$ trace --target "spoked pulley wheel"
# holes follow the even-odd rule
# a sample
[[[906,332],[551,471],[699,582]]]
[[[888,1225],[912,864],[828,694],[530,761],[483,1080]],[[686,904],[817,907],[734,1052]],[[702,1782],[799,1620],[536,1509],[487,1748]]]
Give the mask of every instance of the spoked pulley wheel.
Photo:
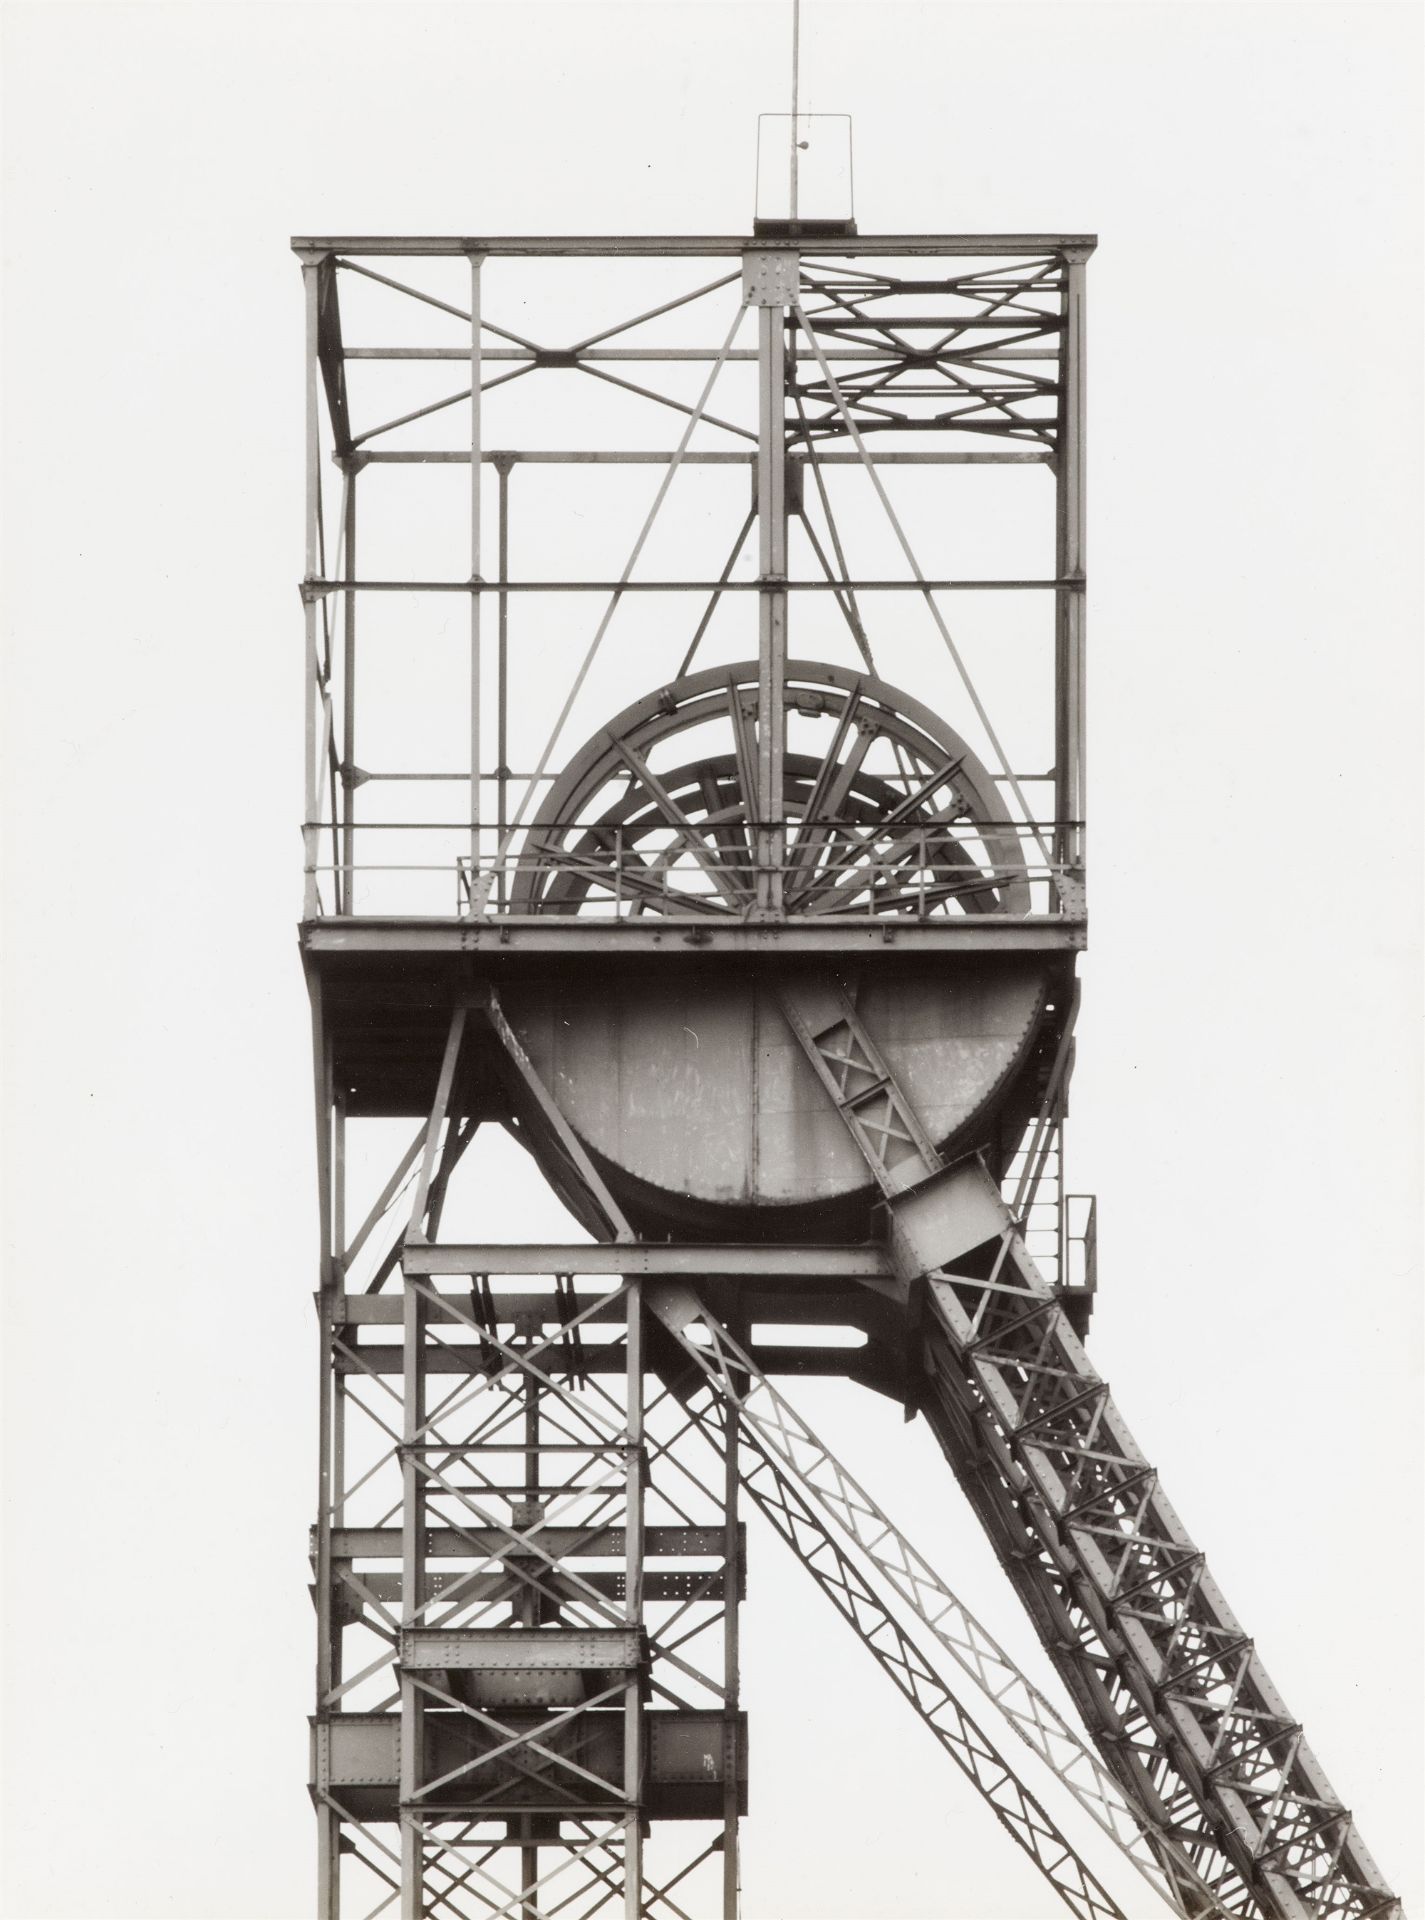
[[[1024,844],[983,764],[956,733],[926,707],[872,675],[817,663],[789,662],[786,687],[787,733],[780,832],[763,832],[757,802],[757,662],[696,672],[631,705],[583,747],[552,788],[530,828],[511,896],[516,913],[752,916],[768,895],[758,869],[778,869],[782,912],[789,916],[1023,913],[1030,906]]]

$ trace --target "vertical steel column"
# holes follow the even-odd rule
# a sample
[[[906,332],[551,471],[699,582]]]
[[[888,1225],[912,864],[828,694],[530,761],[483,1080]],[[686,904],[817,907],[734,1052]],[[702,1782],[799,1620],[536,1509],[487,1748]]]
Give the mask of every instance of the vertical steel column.
[[[625,1300],[627,1352],[626,1367],[625,1616],[630,1627],[643,1627],[644,1546],[643,1521],[646,1471],[644,1426],[643,1285],[637,1280],[628,1283]],[[624,1832],[624,1920],[640,1920],[644,1911],[643,1896],[641,1803],[643,1780],[643,1674],[637,1667],[631,1671],[624,1696],[624,1790],[626,1809]]]
[[[1065,257],[1064,338],[1056,463],[1056,737],[1055,750],[1056,862],[1077,870],[1083,865],[1085,804],[1084,781],[1085,502],[1085,344],[1084,321],[1086,252],[1070,248]]]
[[[318,639],[319,610],[314,588],[320,569],[320,460],[319,345],[320,265],[315,261],[302,262],[305,305],[305,507],[306,527],[304,593],[305,639],[305,680],[304,807],[303,834],[305,874],[303,916],[314,919],[318,909],[317,868],[321,770],[318,746],[321,699]]]
[[[401,1629],[417,1627],[423,1616],[425,1581],[426,1476],[424,1455],[427,1300],[418,1283],[407,1282],[404,1296],[402,1514]],[[424,1846],[421,1808],[414,1802],[424,1769],[424,1691],[402,1663],[400,1671],[400,1793],[402,1920],[423,1920]],[[420,1169],[413,1194],[408,1239],[423,1240],[442,1129],[446,1123],[466,1025],[466,1010],[459,1006],[451,1019],[433,1106],[427,1124]]]
[[[500,586],[498,598],[497,667],[497,736],[496,747],[497,819],[496,845],[503,846],[508,826],[508,787],[510,775],[508,760],[508,630],[509,596],[507,591],[509,554],[509,483],[513,462],[508,454],[496,454],[493,458],[498,478],[497,576]],[[497,903],[500,910],[506,906],[506,874],[502,864],[497,879]]]
[[[337,1309],[346,1288],[348,1235],[347,1222],[347,1095],[337,1088],[329,1071],[328,1082],[333,1147],[331,1281],[323,1311],[324,1353],[330,1411],[324,1435],[329,1461],[326,1506],[320,1521],[326,1534],[325,1579],[329,1642],[327,1686],[334,1691],[343,1682],[343,1650],[341,1617],[336,1607],[335,1571],[331,1564],[330,1533],[344,1524],[347,1403],[346,1377],[337,1364],[336,1341],[340,1338],[344,1322]]]
[[[328,1090],[332,1163],[331,1170],[331,1242],[329,1251],[333,1286],[341,1286],[343,1278],[343,1264],[346,1241],[346,1130],[347,1096],[345,1091],[337,1088],[328,1066]]]
[[[406,1283],[403,1310],[403,1399],[404,1403],[401,1616],[402,1629],[419,1624],[424,1589],[425,1477],[420,1449],[425,1415],[425,1395],[427,1302],[419,1284]],[[400,1749],[401,1920],[422,1920],[425,1913],[422,1811],[415,1798],[424,1770],[424,1692],[405,1668],[400,1669]]]
[[[356,755],[355,736],[356,696],[356,592],[350,588],[343,596],[343,712],[341,742],[342,834],[342,863],[338,908],[345,915],[354,915]],[[352,581],[358,577],[356,489],[362,458],[354,453],[346,457],[343,541],[345,578]]]
[[[523,1498],[528,1516],[535,1516],[541,1511],[542,1487],[540,1455],[541,1382],[530,1372],[523,1381],[525,1401],[525,1441]],[[537,1823],[526,1814],[509,1823],[512,1830],[517,1827],[521,1836],[521,1889],[525,1896],[521,1903],[521,1920],[539,1920],[539,1847],[532,1837]],[[512,1611],[518,1613],[526,1629],[537,1629],[541,1624],[542,1596],[531,1586],[521,1593]],[[525,1332],[529,1346],[537,1346],[543,1328],[533,1319]]]
[[[722,1920],[738,1920],[740,1879],[738,1780],[741,1769],[740,1690],[740,1626],[739,1613],[742,1579],[742,1549],[738,1521],[738,1498],[741,1481],[738,1463],[740,1424],[737,1407],[728,1402],[724,1425],[724,1685],[726,1695],[724,1713],[723,1854]]]
[[[314,981],[310,988],[314,1055],[314,1109],[319,1210],[319,1281],[316,1302],[319,1325],[319,1428],[318,1491],[314,1589],[317,1617],[316,1714],[326,1715],[330,1696],[340,1679],[340,1630],[335,1617],[331,1541],[333,1491],[341,1471],[333,1426],[338,1413],[334,1403],[336,1314],[339,1268],[333,1257],[334,1235],[331,1075],[329,1050],[324,1036],[321,989]],[[340,1821],[332,1807],[318,1803],[318,1920],[338,1920],[340,1901],[339,1879]]]
[[[314,1592],[317,1615],[316,1710],[319,1719],[329,1713],[329,1698],[340,1681],[340,1630],[335,1619],[331,1543],[331,1493],[340,1471],[334,1439],[334,1421],[342,1416],[334,1403],[335,1340],[334,1298],[330,1289],[317,1296],[320,1331],[319,1436],[319,1498],[314,1575]],[[340,1818],[332,1807],[318,1801],[317,1920],[340,1920]]]
[[[482,586],[481,504],[482,500],[482,410],[481,271],[484,255],[472,252],[468,257],[470,268],[470,368],[471,392],[470,463],[470,577],[472,589]],[[472,903],[475,898],[479,868],[481,809],[481,631],[482,593],[474,589],[470,595],[470,850]]]
[[[759,625],[757,905],[764,913],[778,914],[782,907],[784,846],[785,671],[787,652],[787,537],[784,312],[780,297],[773,303],[763,294],[758,306],[759,425],[756,476],[759,537]]]

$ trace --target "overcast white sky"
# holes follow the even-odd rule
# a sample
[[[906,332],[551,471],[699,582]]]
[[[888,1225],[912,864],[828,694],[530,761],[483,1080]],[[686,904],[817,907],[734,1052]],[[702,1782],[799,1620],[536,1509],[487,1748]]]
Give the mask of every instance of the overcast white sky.
[[[299,971],[301,306],[292,232],[737,232],[750,222],[755,114],[784,106],[788,10],[784,4],[134,5],[6,7],[6,1285],[7,1906],[11,1920],[293,1920],[311,1909],[312,1830],[303,1784],[313,1641],[304,1548],[314,1494],[313,1206],[306,1004]],[[1073,1183],[1101,1196],[1097,1362],[1388,1876],[1420,1912],[1419,617],[1420,12],[1413,6],[804,4],[804,105],[854,113],[861,230],[1098,231],[1090,278],[1090,798],[1093,922],[1074,1100]],[[771,1540],[757,1540],[745,1616],[753,1778],[745,1879],[747,1920],[1009,1920],[1045,1910],[1007,1844]],[[1016,1606],[925,1435],[885,1407],[828,1388],[798,1397],[1014,1645]]]

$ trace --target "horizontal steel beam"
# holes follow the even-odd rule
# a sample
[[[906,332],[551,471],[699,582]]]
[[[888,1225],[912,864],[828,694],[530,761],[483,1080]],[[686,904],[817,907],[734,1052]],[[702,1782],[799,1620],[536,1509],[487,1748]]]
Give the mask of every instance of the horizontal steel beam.
[[[674,1603],[692,1599],[714,1604],[722,1602],[734,1586],[724,1572],[695,1569],[675,1571],[644,1571],[641,1584],[645,1602]],[[454,1586],[462,1603],[503,1600],[528,1585],[520,1574],[503,1571],[470,1574],[454,1570],[442,1574],[428,1571],[422,1584],[422,1600],[438,1599]],[[607,1598],[622,1601],[626,1592],[626,1574],[584,1567],[575,1579],[547,1571],[540,1574],[540,1585],[552,1594],[564,1593],[576,1601],[591,1590]],[[375,1573],[365,1569],[358,1577],[362,1588],[375,1601],[400,1607],[404,1584],[400,1573]]]
[[[493,450],[481,452],[484,465],[592,464],[670,464],[676,456],[674,450],[575,449],[571,450]],[[869,462],[872,467],[1013,464],[1050,464],[1054,457],[1049,451],[870,451]],[[344,464],[469,465],[469,449],[369,450],[363,448]],[[679,465],[730,465],[751,467],[757,454],[729,450],[684,451]],[[863,467],[868,463],[855,453],[832,450],[816,454],[816,466],[841,465]],[[791,453],[790,460],[793,467],[810,464],[805,454]],[[343,456],[332,455],[337,464],[343,464]]]
[[[804,919],[770,923],[709,925],[710,916],[664,917],[661,927],[642,919],[600,921],[552,915],[518,920],[504,915],[484,922],[454,919],[392,920],[328,916],[304,922],[300,931],[301,948],[315,960],[338,955],[468,956],[477,952],[511,960],[527,954],[559,954],[569,957],[648,954],[814,954],[831,957],[898,949],[907,954],[1079,951],[1087,944],[1084,915],[1018,919],[997,915],[969,915],[900,922],[890,919]]]
[[[481,581],[310,579],[301,585],[304,597],[345,592],[488,594],[498,596],[518,594],[592,593],[603,595],[639,593],[756,593],[819,592],[846,593],[953,591],[1051,591],[1061,588],[1083,589],[1084,581],[1079,579],[901,579],[829,578],[805,580],[752,579],[631,581],[606,580]]]
[[[634,257],[736,257],[757,251],[791,252],[819,259],[886,256],[936,256],[1063,255],[1085,260],[1097,245],[1097,236],[1084,234],[852,235],[816,237],[724,236],[293,236],[291,246],[298,255],[314,259],[336,254],[376,257],[466,257],[472,253],[493,257],[629,256]]]
[[[559,360],[547,370],[568,370],[568,366],[592,362],[660,363],[669,362],[757,361],[756,349],[679,348],[646,346],[638,348],[595,348],[571,351],[570,362]],[[469,347],[346,347],[341,350],[346,361],[449,361],[469,366]],[[911,357],[909,350],[900,352],[879,348],[830,348],[819,354],[809,347],[799,347],[794,355],[798,361],[847,361],[859,364],[898,364]],[[1057,348],[1017,348],[1002,346],[979,349],[947,348],[937,354],[938,361],[1002,359],[1013,362],[1034,359],[1059,360]],[[549,356],[537,350],[518,348],[482,347],[481,360],[539,365],[548,362]],[[1001,327],[1025,322],[1003,320],[990,323]],[[971,323],[967,320],[949,322],[957,327]],[[902,322],[872,324],[903,326]]]
[[[890,1368],[896,1357],[872,1346],[784,1345],[763,1344],[754,1340],[747,1347],[763,1372],[790,1377],[849,1377],[889,1390]],[[571,1364],[583,1375],[625,1375],[628,1361],[622,1344],[581,1343],[575,1360],[567,1362],[558,1357],[563,1341],[550,1339],[547,1350],[549,1366],[566,1369]],[[484,1369],[488,1351],[477,1342],[431,1342],[422,1363],[431,1376],[480,1375]],[[403,1368],[403,1348],[399,1343],[361,1344],[355,1355],[339,1352],[334,1369],[339,1375],[399,1375]]]
[[[640,1810],[655,1818],[721,1818],[724,1772],[733,1772],[739,1785],[739,1810],[745,1811],[746,1715],[716,1709],[645,1709],[641,1717],[646,1743],[645,1787],[651,1791]],[[398,1819],[400,1716],[395,1713],[335,1713],[312,1717],[312,1780],[318,1791],[329,1795],[337,1820],[366,1825]],[[576,1722],[547,1737],[568,1755],[617,1754],[623,1742],[623,1713],[598,1708],[580,1713]],[[491,1777],[483,1775],[483,1792],[464,1807],[471,1820],[499,1820],[540,1810],[528,1784],[529,1768],[514,1766],[511,1773],[495,1772],[494,1781],[509,1788],[519,1781],[513,1806],[492,1805]],[[521,1730],[515,1742],[540,1734],[539,1719],[509,1716]],[[570,1816],[568,1801],[551,1803],[545,1811]],[[451,1913],[476,1911],[468,1906],[458,1909],[437,1897],[435,1906]],[[448,1818],[454,1809],[449,1798],[441,1797],[439,1816]],[[658,1904],[666,1914],[684,1911],[668,1900]],[[474,1747],[451,1751],[473,1756]]]
[[[540,1274],[713,1278],[779,1278],[808,1276],[855,1279],[888,1277],[893,1270],[884,1249],[876,1246],[642,1244],[408,1244],[401,1261],[407,1275]]]
[[[638,1668],[647,1658],[642,1632],[634,1628],[584,1628],[548,1627],[534,1634],[525,1629],[423,1628],[403,1630],[400,1645],[400,1667],[409,1670],[555,1672]]]
[[[869,1247],[854,1251],[865,1256],[865,1268],[848,1274],[845,1261],[831,1261],[773,1275],[734,1276],[690,1267],[685,1276],[707,1282],[740,1278],[738,1297],[761,1322],[779,1325],[862,1325],[854,1310],[866,1304],[862,1288],[877,1280],[893,1286],[888,1263],[871,1272],[871,1259],[883,1260],[879,1248]],[[338,1295],[332,1307],[336,1326],[385,1326],[402,1324],[403,1303],[400,1292],[356,1293]],[[541,1326],[556,1330],[567,1323],[559,1295],[553,1292],[511,1291],[498,1284],[491,1295],[498,1324],[510,1325],[520,1318],[539,1314]],[[628,1311],[622,1294],[615,1290],[607,1300],[598,1300],[598,1287],[579,1290],[571,1310],[579,1312],[582,1325],[625,1323]],[[426,1313],[433,1324],[470,1324],[469,1293],[452,1295],[447,1305],[429,1299]],[[787,1248],[786,1253],[818,1255],[821,1249]],[[843,1283],[850,1277],[859,1287],[848,1290]],[[659,1277],[671,1277],[667,1269]]]
[[[595,1529],[543,1525],[530,1533],[546,1554],[557,1560],[584,1558],[615,1559],[626,1557],[626,1532],[620,1525]],[[689,1527],[653,1525],[644,1528],[643,1551],[645,1558],[725,1558],[727,1537],[723,1526]],[[426,1558],[473,1558],[479,1555],[499,1556],[520,1550],[520,1541],[513,1529],[432,1527],[426,1531]],[[330,1539],[333,1560],[402,1559],[402,1531],[399,1526],[371,1528],[334,1528]],[[745,1529],[739,1526],[739,1540],[745,1540]],[[315,1552],[315,1529],[311,1532]]]
[[[335,1324],[346,1326],[378,1326],[401,1325],[403,1317],[403,1300],[400,1293],[360,1293],[339,1295],[334,1308]],[[539,1312],[542,1325],[556,1328],[563,1324],[560,1297],[554,1293],[511,1293],[501,1290],[495,1302],[499,1320],[507,1324],[522,1316]],[[584,1324],[626,1322],[627,1309],[621,1294],[590,1308],[586,1296],[576,1302]],[[425,1310],[430,1322],[436,1324],[470,1324],[469,1296],[467,1292],[445,1306],[429,1300]]]

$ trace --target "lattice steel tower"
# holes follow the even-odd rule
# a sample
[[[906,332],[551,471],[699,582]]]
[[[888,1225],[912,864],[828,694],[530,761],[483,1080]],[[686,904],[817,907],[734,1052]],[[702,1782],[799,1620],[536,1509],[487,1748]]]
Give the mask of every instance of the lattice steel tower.
[[[765,219],[750,238],[302,238],[308,361],[306,894],[301,939],[314,1016],[321,1221],[321,1491],[313,1547],[319,1652],[312,1767],[323,1916],[734,1916],[750,1759],[737,1675],[745,1500],[761,1510],[1071,1912],[1121,1911],[1055,1818],[1077,1801],[1174,1912],[1287,1919],[1396,1912],[1394,1898],[1084,1350],[1094,1279],[1093,1204],[1064,1192],[1063,1127],[1084,927],[1084,235],[859,236],[848,219]],[[773,1379],[838,1372],[926,1419],[1078,1710],[1070,1725],[812,1433]],[[491,1244],[459,1164],[481,1126],[509,1130],[586,1236],[572,1244]]]

